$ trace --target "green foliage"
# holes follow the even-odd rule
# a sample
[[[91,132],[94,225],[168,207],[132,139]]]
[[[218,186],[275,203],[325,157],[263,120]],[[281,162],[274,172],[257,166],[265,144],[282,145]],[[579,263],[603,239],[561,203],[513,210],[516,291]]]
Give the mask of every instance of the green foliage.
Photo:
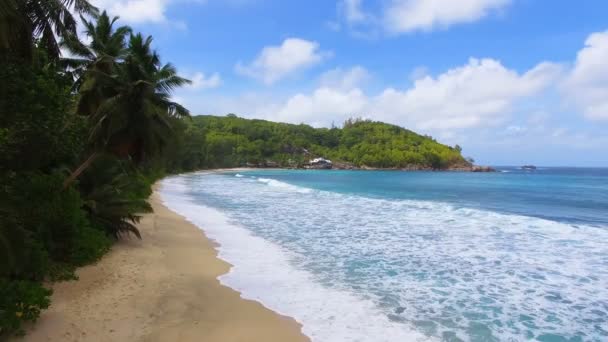
[[[177,170],[191,170],[205,168],[243,166],[249,164],[264,165],[270,161],[276,162],[281,166],[297,166],[314,156],[321,156],[340,162],[347,162],[359,167],[445,169],[451,167],[469,164],[461,155],[459,146],[453,148],[439,143],[429,137],[422,136],[398,126],[377,122],[358,120],[348,120],[342,128],[320,128],[316,129],[306,125],[295,125],[258,120],[247,120],[231,114],[225,117],[209,116],[196,116],[186,123],[186,128],[173,159],[167,163]]]
[[[98,10],[86,0],[1,0],[0,5],[0,54],[10,54],[29,61],[35,48],[35,43],[42,47],[51,58],[56,59],[60,57],[60,44],[57,39],[58,37],[64,39],[76,36],[77,32],[77,25],[72,13],[85,14],[95,14]]]
[[[20,264],[22,269],[11,272],[27,279],[39,279],[49,273],[47,269],[41,267],[48,267],[49,261],[44,259],[76,265],[82,265],[96,260],[109,248],[109,241],[102,231],[93,228],[83,208],[84,204],[79,192],[72,188],[62,189],[62,184],[64,177],[62,173],[47,174],[32,172],[13,177],[11,186],[4,189],[9,189],[5,195],[11,199],[11,203],[3,203],[4,207],[9,209],[12,213],[15,224],[6,228],[16,230],[10,235],[21,235],[25,237],[25,241],[17,253],[28,253]]]
[[[50,263],[48,278],[52,281],[62,281],[77,280],[78,278],[75,272],[76,270],[76,266],[71,264],[63,263],[55,263]]]
[[[14,171],[29,170],[42,170],[47,171],[63,163],[75,161],[78,155],[82,151],[86,137],[87,124],[83,118],[77,116],[70,110],[73,103],[70,93],[70,80],[57,72],[53,66],[41,62],[40,66],[21,65],[16,63],[6,63],[0,70],[0,95],[0,171],[9,169]]]
[[[0,278],[0,338],[12,333],[23,334],[22,327],[22,322],[35,322],[39,316],[41,311],[49,307],[51,291],[45,288],[38,282],[22,280],[9,280],[5,278]]]
[[[132,234],[141,239],[141,235],[135,225],[140,219],[140,214],[153,211],[146,199],[151,195],[151,182],[142,174],[138,170],[128,166],[127,163],[112,157],[108,156],[101,159],[84,174],[80,182],[80,186],[85,200],[84,206],[88,213],[91,222],[95,225],[102,228],[109,235],[118,238],[124,235]]]
[[[143,214],[152,210],[147,201],[154,178],[164,175],[165,161],[156,157],[169,145],[175,149],[184,140],[173,135],[186,127],[179,118],[189,115],[185,108],[170,100],[172,90],[190,81],[179,77],[173,65],[161,64],[159,55],[151,48],[152,38],[132,33],[128,26],[113,27],[117,18],[110,19],[105,12],[98,16],[86,0],[61,0],[29,1],[0,0],[0,94],[0,264],[0,338],[20,331],[22,322],[35,320],[43,309],[48,307],[50,292],[41,286],[41,282],[76,279],[75,268],[95,261],[108,251],[113,240],[129,234],[141,237],[136,225]],[[92,14],[93,21],[82,18],[91,43],[83,45],[76,35],[73,13]],[[71,50],[75,58],[58,59],[59,45]]]
[[[73,234],[71,242],[72,247],[68,260],[69,264],[76,266],[83,266],[98,260],[106,253],[109,251],[111,243],[106,234],[102,231],[85,224]]]

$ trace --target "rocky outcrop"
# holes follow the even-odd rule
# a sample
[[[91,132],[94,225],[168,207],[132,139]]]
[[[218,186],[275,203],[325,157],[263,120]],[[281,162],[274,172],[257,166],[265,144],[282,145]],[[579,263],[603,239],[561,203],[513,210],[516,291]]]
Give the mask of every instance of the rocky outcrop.
[[[497,171],[493,168],[488,166],[472,166],[470,171],[473,172],[495,172]]]
[[[359,168],[354,165],[354,164],[347,162],[334,162],[333,168],[335,169],[342,170],[354,170]]]
[[[381,170],[404,171],[433,171],[464,172],[496,172],[496,170],[489,166],[470,165],[462,164],[452,166],[446,169],[434,169],[428,166],[416,165],[414,164],[399,168],[384,168],[372,167],[365,165],[357,166],[354,164],[349,162],[337,161],[332,162],[318,157],[315,162],[311,161],[303,165],[298,165],[295,161],[291,160],[288,161],[287,165],[282,165],[277,162],[269,160],[259,164],[247,163],[246,166],[256,168],[279,168],[296,169],[300,168],[305,169],[319,169],[354,170]],[[317,159],[324,160],[319,162]]]

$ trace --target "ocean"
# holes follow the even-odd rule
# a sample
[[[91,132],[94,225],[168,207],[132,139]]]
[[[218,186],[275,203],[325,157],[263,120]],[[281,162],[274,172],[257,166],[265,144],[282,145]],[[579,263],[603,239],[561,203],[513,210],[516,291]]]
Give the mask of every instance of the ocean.
[[[230,272],[220,277],[222,283],[241,292],[243,297],[259,301],[272,310],[294,318],[303,325],[303,332],[315,341],[608,341],[608,169],[576,168],[540,168],[533,172],[511,167],[499,167],[497,173],[358,171],[263,170],[216,173],[193,173],[167,178],[162,182],[161,197],[166,205],[203,229],[208,236],[219,243],[219,257],[234,265]]]

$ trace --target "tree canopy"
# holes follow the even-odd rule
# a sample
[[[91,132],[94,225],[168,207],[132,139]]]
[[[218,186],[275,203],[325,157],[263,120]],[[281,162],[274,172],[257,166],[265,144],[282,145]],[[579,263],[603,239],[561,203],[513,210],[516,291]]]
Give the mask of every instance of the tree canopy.
[[[380,122],[356,119],[347,120],[341,128],[315,128],[302,124],[298,125],[240,118],[233,114],[222,117],[218,116],[195,116],[186,123],[185,133],[174,159],[181,169],[188,170],[200,168],[231,167],[250,165],[263,165],[271,161],[285,167],[298,167],[312,157],[321,156],[340,162],[349,163],[357,167],[393,168],[445,169],[470,164],[462,157],[459,146],[451,147],[439,143],[430,137],[423,136],[401,127]]]

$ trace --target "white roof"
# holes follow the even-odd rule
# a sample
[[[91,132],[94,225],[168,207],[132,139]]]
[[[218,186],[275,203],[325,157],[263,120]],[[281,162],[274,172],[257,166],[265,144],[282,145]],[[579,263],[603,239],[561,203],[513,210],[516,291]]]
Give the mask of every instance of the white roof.
[[[330,160],[323,158],[316,158],[311,160],[310,159],[310,163],[317,163],[321,162],[332,163],[331,160]]]

